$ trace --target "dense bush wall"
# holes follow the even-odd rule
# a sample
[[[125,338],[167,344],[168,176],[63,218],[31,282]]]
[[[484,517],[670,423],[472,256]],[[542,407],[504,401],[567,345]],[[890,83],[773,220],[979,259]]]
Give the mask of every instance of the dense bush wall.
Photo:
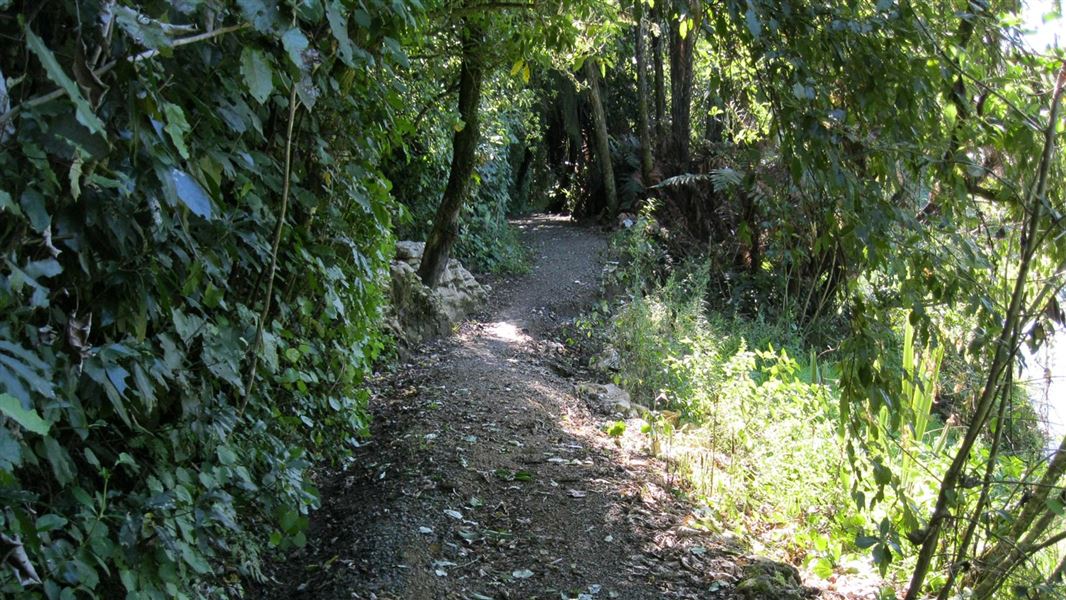
[[[307,471],[311,458],[340,458],[365,427],[366,392],[358,386],[382,341],[373,326],[380,302],[377,274],[388,258],[392,212],[388,182],[377,170],[378,158],[392,143],[390,112],[397,102],[395,65],[406,61],[397,39],[414,18],[406,3],[381,1],[163,0],[137,3],[61,0],[40,3],[0,0],[0,81],[0,216],[0,554],[9,557],[0,574],[0,593],[62,597],[219,597],[239,593],[241,580],[255,575],[265,545],[301,544],[308,509],[318,501]]]

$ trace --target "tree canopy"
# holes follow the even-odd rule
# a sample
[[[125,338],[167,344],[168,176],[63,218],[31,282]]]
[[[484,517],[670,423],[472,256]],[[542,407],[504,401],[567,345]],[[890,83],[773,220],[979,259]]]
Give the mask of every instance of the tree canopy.
[[[676,284],[693,260],[702,264],[694,298],[699,310],[782,324],[815,356],[834,361],[832,418],[849,471],[837,486],[877,530],[847,531],[846,545],[868,553],[907,598],[950,595],[964,585],[979,599],[1021,588],[1028,594],[1061,594],[1065,445],[1022,444],[1015,423],[1022,347],[1040,348],[1062,327],[1066,275],[1066,159],[1062,97],[1066,74],[1062,49],[1028,48],[1014,1],[530,0],[153,0],[145,2],[0,0],[0,556],[0,591],[32,597],[239,597],[270,553],[300,546],[319,497],[309,473],[314,465],[341,461],[366,440],[369,373],[395,356],[381,325],[396,238],[426,239],[419,277],[435,286],[452,255],[483,271],[520,270],[523,260],[507,217],[532,210],[560,211],[609,225],[640,219],[623,276],[634,307]]]

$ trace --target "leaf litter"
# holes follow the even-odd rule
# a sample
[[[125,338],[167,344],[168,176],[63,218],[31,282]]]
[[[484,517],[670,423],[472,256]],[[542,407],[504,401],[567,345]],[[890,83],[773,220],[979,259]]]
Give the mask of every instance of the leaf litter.
[[[560,325],[594,303],[605,244],[602,235],[551,216],[517,222],[533,255],[546,257],[523,278],[491,281],[495,291],[488,310],[463,326],[455,337],[428,343],[394,370],[371,380],[372,441],[338,471],[323,470],[319,482],[324,506],[312,515],[308,543],[277,561],[253,597],[282,600],[298,597],[379,600],[406,598],[478,599],[728,598],[755,559],[704,530],[691,534],[692,509],[663,481],[664,465],[635,444],[616,444],[601,428],[615,419],[576,395],[572,377],[591,378],[580,348],[568,348]],[[505,342],[484,334],[489,323],[512,322],[525,334],[521,342]],[[565,369],[554,368],[567,353],[572,355]]]

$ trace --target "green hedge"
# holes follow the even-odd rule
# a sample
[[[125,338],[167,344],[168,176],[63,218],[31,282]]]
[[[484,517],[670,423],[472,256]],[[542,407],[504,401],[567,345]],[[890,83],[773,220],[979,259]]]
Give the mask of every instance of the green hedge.
[[[338,459],[366,429],[366,394],[359,384],[383,342],[373,325],[379,310],[378,273],[388,258],[392,214],[389,185],[376,166],[394,142],[390,115],[400,95],[394,66],[406,61],[398,40],[415,19],[405,2],[313,0],[282,4],[271,0],[160,0],[136,3],[63,0],[42,3],[0,0],[0,62],[9,98],[0,127],[0,551],[0,594],[49,597],[221,597],[241,594],[241,582],[256,576],[265,545],[302,544],[307,511],[318,501],[306,470],[313,459]],[[276,276],[270,286],[275,229],[282,213],[287,142],[292,142],[291,190],[279,240]],[[274,292],[261,337],[256,328],[270,289]],[[299,105],[290,122],[290,91],[295,85]]]

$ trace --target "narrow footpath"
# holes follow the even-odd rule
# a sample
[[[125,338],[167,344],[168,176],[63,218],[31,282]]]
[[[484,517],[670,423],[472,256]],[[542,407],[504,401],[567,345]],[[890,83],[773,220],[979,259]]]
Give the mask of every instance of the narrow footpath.
[[[601,234],[555,217],[536,217],[518,223],[534,263],[528,274],[497,285],[485,314],[463,325],[454,337],[428,345],[395,372],[375,383],[373,438],[344,469],[321,475],[323,507],[312,515],[308,543],[272,571],[257,597],[272,599],[555,599],[727,598],[736,595],[733,585],[752,561],[720,539],[691,527],[691,508],[671,492],[662,464],[638,451],[618,447],[601,429],[612,417],[576,392],[575,374],[587,358],[575,356],[559,336],[565,324],[596,300],[606,241]]]

